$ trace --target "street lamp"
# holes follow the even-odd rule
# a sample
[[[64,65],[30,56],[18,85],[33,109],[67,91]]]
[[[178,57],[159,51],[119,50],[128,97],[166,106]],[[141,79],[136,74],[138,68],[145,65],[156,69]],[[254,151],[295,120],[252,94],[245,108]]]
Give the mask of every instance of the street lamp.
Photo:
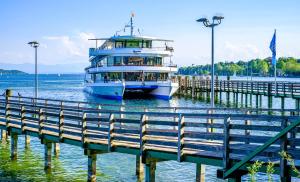
[[[211,63],[211,107],[214,107],[214,27],[220,24],[221,24],[222,19],[224,19],[224,17],[220,16],[213,16],[212,21],[212,23],[211,24],[207,18],[201,18],[195,21],[202,23],[201,22],[203,23],[205,27],[208,27],[212,29],[212,50],[211,54],[212,58]]]
[[[36,41],[32,41],[28,43],[31,47],[35,48],[35,98],[39,97],[38,96],[38,82],[37,67],[37,48],[39,47],[39,43]]]

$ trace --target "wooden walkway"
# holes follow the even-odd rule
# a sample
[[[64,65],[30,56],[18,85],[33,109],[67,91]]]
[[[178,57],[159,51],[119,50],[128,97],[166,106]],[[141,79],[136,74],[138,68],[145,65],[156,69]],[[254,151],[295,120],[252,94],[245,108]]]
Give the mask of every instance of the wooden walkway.
[[[273,98],[281,98],[281,108],[284,109],[285,107],[285,98],[292,98],[295,102],[295,109],[300,109],[300,82],[286,82],[278,81],[275,85],[275,81],[257,81],[235,80],[216,80],[214,84],[216,103],[224,103],[228,105],[232,104],[237,107],[241,106],[246,107],[252,106],[252,100],[255,100],[255,105],[257,108],[262,106],[262,97],[267,97],[266,101],[268,108],[273,109]],[[187,77],[189,76],[181,77],[179,75],[179,88],[178,95],[189,96],[195,98],[200,98],[208,101],[210,100],[211,84],[210,80],[202,79],[198,77]]]
[[[41,99],[13,96],[9,93],[5,96],[0,97],[0,129],[2,129],[2,139],[7,138],[7,133],[11,138],[11,156],[13,160],[17,159],[17,144],[19,135],[38,137],[45,146],[45,171],[51,171],[51,152],[53,144],[64,143],[77,146],[83,149],[88,158],[88,181],[96,181],[96,164],[97,154],[112,152],[118,152],[136,155],[136,173],[140,176],[145,173],[144,181],[155,181],[155,175],[156,163],[161,161],[174,160],[181,162],[197,163],[196,171],[197,181],[201,181],[201,165],[210,165],[223,167],[224,171],[217,176],[239,181],[245,173],[246,167],[256,160],[276,162],[276,172],[281,175],[281,179],[286,178],[288,182],[291,176],[296,176],[290,169],[285,160],[281,160],[278,152],[285,150],[296,160],[300,159],[300,143],[298,123],[286,132],[282,133],[285,128],[300,121],[299,110],[289,109],[291,110],[247,109],[213,108],[190,108],[178,107],[140,108],[139,112],[136,106],[106,105],[99,105],[94,103]],[[226,176],[225,172],[257,150],[261,146],[273,139],[281,132],[282,136],[262,151],[250,159],[230,175]],[[268,115],[271,111],[273,115]],[[265,168],[261,168],[263,173]],[[145,172],[143,167],[145,163]]]

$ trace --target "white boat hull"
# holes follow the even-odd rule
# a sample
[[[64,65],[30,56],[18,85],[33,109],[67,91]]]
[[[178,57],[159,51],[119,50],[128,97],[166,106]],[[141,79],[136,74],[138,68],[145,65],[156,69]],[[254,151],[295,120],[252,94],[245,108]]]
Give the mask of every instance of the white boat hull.
[[[98,96],[105,98],[121,100],[123,98],[125,87],[124,83],[120,82],[118,83],[86,83],[85,86],[85,91],[93,95]]]
[[[117,99],[119,100],[123,98],[124,94],[124,92],[128,91],[141,90],[147,90],[149,94],[155,97],[163,99],[170,99],[174,93],[178,90],[178,83],[173,83],[168,81],[166,82],[143,82],[145,83],[139,82],[120,82],[98,83],[86,83],[85,86],[85,91],[93,95],[111,99]]]

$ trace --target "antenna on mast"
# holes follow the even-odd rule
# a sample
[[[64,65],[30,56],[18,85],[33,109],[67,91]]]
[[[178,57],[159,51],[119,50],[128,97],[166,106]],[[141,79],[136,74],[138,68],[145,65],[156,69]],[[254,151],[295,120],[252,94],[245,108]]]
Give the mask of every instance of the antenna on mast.
[[[135,15],[133,11],[131,14],[130,24],[131,32],[131,36],[133,36],[133,18]]]

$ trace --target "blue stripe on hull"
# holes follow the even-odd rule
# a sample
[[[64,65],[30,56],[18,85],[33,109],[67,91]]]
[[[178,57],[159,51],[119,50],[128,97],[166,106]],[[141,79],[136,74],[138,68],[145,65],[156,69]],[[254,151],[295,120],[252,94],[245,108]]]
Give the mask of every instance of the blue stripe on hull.
[[[145,86],[141,85],[127,85],[126,84],[125,89],[155,89],[159,87],[155,85],[143,85]]]
[[[160,95],[156,95],[150,94],[156,98],[165,100],[169,100],[173,97],[172,96]]]

